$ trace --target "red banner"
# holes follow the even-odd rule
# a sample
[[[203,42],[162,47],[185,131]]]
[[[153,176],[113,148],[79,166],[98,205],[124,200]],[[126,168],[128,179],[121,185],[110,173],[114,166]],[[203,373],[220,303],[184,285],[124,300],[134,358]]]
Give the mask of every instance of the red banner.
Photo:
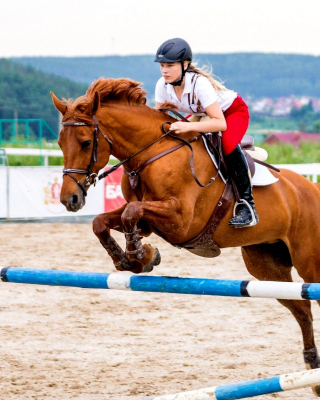
[[[123,173],[123,168],[119,167],[118,169],[105,178],[104,195],[104,200],[105,198],[104,205],[105,203],[104,210],[105,212],[109,212],[114,210],[118,208],[125,203],[121,189],[121,180]]]

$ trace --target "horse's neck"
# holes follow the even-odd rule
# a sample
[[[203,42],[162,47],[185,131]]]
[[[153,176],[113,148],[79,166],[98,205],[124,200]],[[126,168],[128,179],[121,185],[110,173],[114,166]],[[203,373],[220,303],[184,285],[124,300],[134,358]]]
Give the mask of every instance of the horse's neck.
[[[141,106],[117,105],[115,106],[108,106],[102,109],[99,116],[99,121],[105,128],[114,144],[112,154],[121,161],[136,153],[158,138],[161,133],[161,125],[163,122],[150,107]],[[141,156],[137,155],[135,159],[138,163],[140,158],[145,159],[147,154],[151,151],[149,147]]]

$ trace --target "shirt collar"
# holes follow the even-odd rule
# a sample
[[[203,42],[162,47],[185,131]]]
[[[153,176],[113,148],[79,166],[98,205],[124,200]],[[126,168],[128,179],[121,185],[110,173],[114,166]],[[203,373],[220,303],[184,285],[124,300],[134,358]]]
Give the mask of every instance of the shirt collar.
[[[185,77],[185,85],[183,94],[184,93],[191,93],[192,86],[191,79],[192,79],[193,73],[189,72],[186,72]]]
[[[191,93],[192,87],[191,78],[192,80],[193,73],[189,72],[186,72],[185,75],[185,85],[184,90],[182,95],[184,94]],[[176,96],[174,89],[174,86],[170,84],[168,84],[166,85],[167,89],[167,93],[173,96],[173,97],[177,97]]]

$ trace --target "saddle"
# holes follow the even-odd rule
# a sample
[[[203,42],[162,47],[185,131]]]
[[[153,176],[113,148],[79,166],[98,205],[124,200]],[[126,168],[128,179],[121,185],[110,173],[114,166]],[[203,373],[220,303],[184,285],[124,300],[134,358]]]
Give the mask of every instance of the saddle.
[[[268,156],[268,154],[264,149],[254,146],[254,138],[249,135],[245,135],[240,144],[241,149],[245,156],[250,170],[251,178],[255,175],[256,169],[256,163],[264,166],[279,172],[279,170],[273,166],[265,162]],[[217,169],[218,166],[217,157],[224,157],[220,149],[218,149],[217,142],[216,134],[209,133],[205,134],[206,140],[204,140],[204,144],[210,157]],[[221,170],[220,176],[224,181],[225,183],[228,179],[228,174],[223,163]]]

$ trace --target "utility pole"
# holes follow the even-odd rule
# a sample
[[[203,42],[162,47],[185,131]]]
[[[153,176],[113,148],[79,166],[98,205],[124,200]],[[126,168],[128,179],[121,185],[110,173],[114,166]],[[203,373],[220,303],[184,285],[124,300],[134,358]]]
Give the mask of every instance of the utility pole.
[[[18,110],[16,109],[14,109],[14,136],[13,140],[16,141],[18,132]]]

